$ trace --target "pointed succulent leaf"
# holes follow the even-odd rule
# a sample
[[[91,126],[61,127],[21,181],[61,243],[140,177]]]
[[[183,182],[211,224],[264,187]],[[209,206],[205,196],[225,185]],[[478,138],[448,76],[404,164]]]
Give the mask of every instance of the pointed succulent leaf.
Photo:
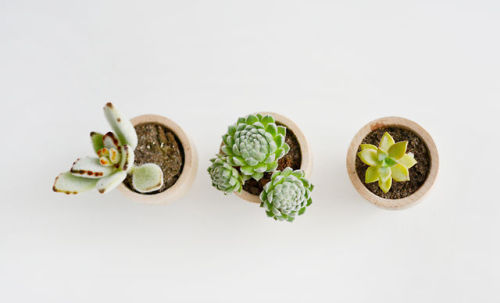
[[[375,182],[379,179],[378,168],[375,166],[371,166],[366,170],[365,177],[365,183],[371,183]]]
[[[148,163],[134,168],[132,176],[132,184],[134,189],[142,193],[146,193],[151,192],[158,190],[162,187],[163,183],[163,173],[160,167],[153,163]]]
[[[395,142],[392,136],[387,132],[385,132],[379,144],[379,148],[385,152],[389,151],[388,150]]]
[[[96,187],[99,192],[103,194],[108,192],[115,188],[122,183],[125,178],[126,178],[127,174],[125,171],[118,171],[106,177],[105,177],[98,180]]]
[[[361,150],[370,149],[372,149],[376,151],[378,149],[375,145],[369,144],[361,144],[360,146]]]
[[[69,194],[76,194],[90,190],[96,187],[97,179],[84,178],[75,176],[69,172],[65,172],[56,177],[53,187],[53,192],[59,192]]]
[[[378,160],[377,155],[377,151],[372,149],[364,149],[358,153],[358,157],[359,157],[361,161],[367,165],[371,166],[375,166],[377,164]]]
[[[113,168],[111,167],[102,166],[98,158],[90,157],[85,157],[76,160],[73,165],[70,171],[73,175],[86,178],[101,178],[111,174],[113,172]]]
[[[413,154],[409,153],[407,154],[405,154],[402,158],[398,160],[398,163],[402,164],[404,166],[409,169],[414,166],[417,162],[414,158]]]
[[[117,137],[113,132],[107,132],[103,137],[103,141],[104,147],[108,148],[118,148],[120,145],[119,139]]]
[[[385,193],[387,193],[390,189],[392,185],[392,178],[388,178],[384,181],[383,182],[380,178],[378,184],[381,190]]]
[[[391,175],[394,180],[400,182],[409,181],[410,177],[409,178],[409,173],[408,169],[404,166],[400,164],[396,164],[395,166],[391,167]]]
[[[380,180],[384,181],[391,177],[391,169],[387,167],[378,167],[378,174],[380,178]]]
[[[90,135],[93,148],[96,153],[101,149],[104,147],[103,140],[103,135],[99,133],[95,132],[91,132]]]
[[[121,112],[116,109],[112,103],[107,103],[104,108],[104,112],[108,122],[118,137],[119,140],[122,145],[129,144],[132,148],[133,151],[137,145],[138,141],[137,135],[134,127],[132,124]]]
[[[243,177],[236,169],[232,167],[228,161],[228,157],[217,155],[217,157],[213,159],[213,163],[207,170],[211,178],[213,186],[227,194],[231,193],[235,191],[240,192],[244,182]]]
[[[398,160],[404,156],[402,155],[405,155],[408,143],[408,141],[402,141],[392,145],[388,150],[388,153],[389,157],[394,158],[392,159]]]

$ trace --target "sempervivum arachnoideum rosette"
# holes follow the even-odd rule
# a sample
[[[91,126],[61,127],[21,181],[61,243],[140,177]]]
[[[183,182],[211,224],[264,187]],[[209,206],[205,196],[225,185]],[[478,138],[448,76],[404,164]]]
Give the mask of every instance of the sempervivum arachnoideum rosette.
[[[282,126],[277,126],[274,118],[268,115],[264,116],[257,114],[238,119],[237,123],[229,127],[227,132],[223,137],[224,144],[222,148],[223,153],[227,156],[228,163],[234,167],[238,166],[244,180],[252,178],[258,181],[262,178],[265,172],[272,172],[278,167],[278,160],[288,153],[290,147],[285,142],[286,128]]]
[[[260,206],[266,208],[266,214],[276,220],[285,220],[291,222],[294,220],[296,215],[302,215],[305,211],[307,206],[311,205],[312,201],[311,196],[311,192],[314,186],[304,177],[304,172],[300,170],[292,170],[291,168],[287,168],[282,171],[278,171],[273,174],[270,182],[266,184],[260,196],[262,202]]]
[[[229,194],[233,192],[240,192],[242,188],[243,180],[241,174],[227,162],[227,158],[218,154],[217,157],[210,160],[213,164],[207,169],[210,175],[212,180],[212,185],[219,190],[224,192],[225,194]]]
[[[96,188],[101,193],[105,193],[113,189],[124,181],[128,173],[132,173],[132,181],[134,189],[142,193],[152,192],[160,188],[163,182],[163,173],[161,169],[158,165],[151,163],[145,164],[138,167],[134,167],[134,151],[137,145],[138,141],[137,135],[133,126],[129,120],[110,103],[107,103],[104,108],[104,112],[108,122],[112,128],[114,132],[109,132],[104,135],[93,131],[90,135],[92,144],[97,157],[84,157],[76,160],[69,171],[61,174],[57,177],[53,186],[53,191],[69,194],[76,194]]]
[[[290,147],[285,141],[287,129],[283,126],[277,125],[275,119],[269,115],[257,114],[238,119],[235,125],[229,126],[228,131],[223,137],[223,143],[220,154],[211,160],[212,163],[208,170],[213,186],[226,194],[241,191],[244,184],[252,178],[262,184],[266,184],[260,193],[261,206],[266,208],[266,214],[276,220],[292,222],[296,216],[304,213],[307,206],[312,203],[311,196],[313,185],[306,179],[302,170],[294,170],[288,167],[282,171],[275,171],[278,167],[278,161],[290,152]],[[273,172],[272,176],[266,173]]]

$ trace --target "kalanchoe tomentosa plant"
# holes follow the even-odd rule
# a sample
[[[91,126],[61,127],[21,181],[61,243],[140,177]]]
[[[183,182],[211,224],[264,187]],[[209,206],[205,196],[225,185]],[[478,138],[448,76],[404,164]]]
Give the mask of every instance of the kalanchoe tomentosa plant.
[[[406,153],[408,141],[403,141],[396,143],[392,137],[388,132],[385,132],[379,144],[379,147],[369,144],[360,144],[361,151],[357,154],[361,161],[369,166],[366,171],[365,176],[365,183],[370,183],[377,182],[381,190],[385,193],[389,191],[392,185],[392,179],[399,182],[410,181],[409,169],[417,163],[412,153]]]
[[[96,188],[101,193],[105,193],[113,189],[120,184],[126,178],[127,174],[132,174],[132,184],[135,190],[142,193],[152,192],[159,189],[163,183],[163,173],[161,169],[158,165],[150,163],[138,167],[134,167],[134,151],[137,145],[138,141],[137,135],[131,122],[110,103],[107,103],[104,108],[104,112],[107,119],[114,132],[109,132],[105,134],[94,132],[90,133],[91,141],[97,157],[86,157],[77,159],[73,164],[69,172],[62,173],[56,179],[53,188],[54,192],[60,192],[68,194],[76,194]]]
[[[293,171],[290,167],[282,171],[277,171],[278,161],[289,152],[290,148],[285,141],[286,127],[276,125],[275,119],[269,115],[257,114],[238,119],[235,125],[229,126],[228,131],[223,137],[222,153],[211,159],[212,164],[208,169],[214,187],[226,194],[234,192],[240,192],[245,182],[251,178],[258,181],[268,172],[274,172],[270,181],[265,186],[260,196],[261,202],[261,207],[265,207],[267,215],[277,220],[293,221],[296,215],[301,215],[312,202],[310,194],[314,186],[304,178],[304,172],[299,170]]]
[[[267,215],[277,220],[286,220],[292,222],[295,218],[296,215],[302,215],[306,209],[312,202],[310,195],[313,189],[313,185],[304,177],[304,172],[299,170],[294,171],[288,167],[282,171],[278,171],[273,174],[270,182],[266,184],[260,196],[261,201],[261,207],[265,207]]]

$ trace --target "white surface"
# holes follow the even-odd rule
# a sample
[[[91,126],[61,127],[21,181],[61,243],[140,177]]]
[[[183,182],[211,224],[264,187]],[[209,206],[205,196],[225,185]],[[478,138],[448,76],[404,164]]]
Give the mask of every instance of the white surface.
[[[500,199],[498,193],[500,86],[500,5],[498,1],[252,1],[140,1],[40,1],[0,0],[0,113],[3,132],[0,217],[0,302],[445,302],[498,302],[500,279]],[[88,132],[108,129],[101,108],[106,101],[112,101],[130,116],[148,113],[164,114],[179,123],[194,139],[200,155],[200,172],[191,192],[183,199],[166,206],[141,205],[124,199],[118,191],[102,196],[94,192],[70,197],[51,192],[54,176],[67,169],[76,157],[91,153]],[[315,156],[314,204],[292,224],[273,222],[256,205],[223,195],[210,187],[205,168],[220,144],[220,137],[238,116],[261,110],[277,111],[294,119],[308,136]],[[441,156],[441,168],[436,186],[427,198],[414,208],[396,212],[379,209],[361,199],[347,178],[344,156],[353,134],[369,120],[388,115],[399,115],[417,121],[433,135]]]

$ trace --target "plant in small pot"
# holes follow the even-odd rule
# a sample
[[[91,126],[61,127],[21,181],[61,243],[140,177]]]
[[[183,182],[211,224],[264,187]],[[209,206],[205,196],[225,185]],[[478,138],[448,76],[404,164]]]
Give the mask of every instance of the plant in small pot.
[[[434,142],[430,135],[421,126],[414,122],[400,117],[386,117],[371,122],[364,126],[354,137],[349,148],[347,156],[347,168],[349,176],[356,190],[368,201],[380,207],[388,209],[401,209],[416,204],[428,192],[436,180],[439,164],[438,152]]]
[[[272,113],[261,113],[237,119],[236,124],[229,126],[226,134],[222,136],[223,140],[219,153],[211,160],[212,164],[208,169],[213,186],[226,194],[235,193],[247,201],[259,203],[265,210],[266,214],[276,220],[292,222],[297,215],[302,215],[312,202],[311,193],[313,186],[305,176],[310,173],[312,161],[307,142],[299,128],[290,120],[280,115]]]
[[[164,117],[152,115],[145,115],[137,117],[130,121],[111,103],[107,103],[104,107],[105,116],[113,131],[103,134],[95,132],[90,133],[91,142],[96,156],[80,158],[75,161],[69,171],[61,174],[56,179],[53,187],[53,191],[69,194],[76,194],[96,188],[100,193],[106,193],[119,186],[121,191],[133,199],[148,203],[157,203],[170,201],[181,196],[191,186],[197,167],[197,160],[194,148],[180,128],[175,124]],[[170,129],[177,129],[176,134]]]

